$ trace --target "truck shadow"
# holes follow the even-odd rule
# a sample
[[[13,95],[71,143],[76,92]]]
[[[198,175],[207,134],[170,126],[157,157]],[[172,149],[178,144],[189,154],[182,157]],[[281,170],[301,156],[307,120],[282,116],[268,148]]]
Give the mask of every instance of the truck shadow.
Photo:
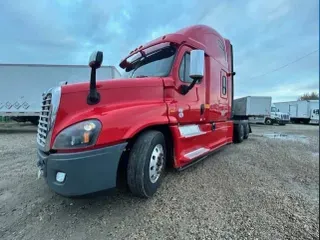
[[[30,133],[36,133],[37,131],[37,126],[30,124],[16,124],[0,123],[0,134],[3,133],[9,134]]]

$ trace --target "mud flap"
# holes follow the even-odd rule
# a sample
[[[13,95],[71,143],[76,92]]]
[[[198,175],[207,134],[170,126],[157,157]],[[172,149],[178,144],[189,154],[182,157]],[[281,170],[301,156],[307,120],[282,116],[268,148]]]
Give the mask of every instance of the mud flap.
[[[252,133],[251,125],[248,123],[249,127],[249,133]]]

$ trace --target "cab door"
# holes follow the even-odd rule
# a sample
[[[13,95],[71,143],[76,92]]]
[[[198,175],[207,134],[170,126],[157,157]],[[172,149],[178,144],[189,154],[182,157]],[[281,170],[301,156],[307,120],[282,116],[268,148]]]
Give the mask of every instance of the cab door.
[[[174,110],[169,113],[169,115],[174,115],[176,118],[179,124],[192,124],[205,122],[205,75],[200,82],[196,83],[194,87],[185,95],[183,95],[177,91],[175,94]],[[192,49],[186,46],[182,46],[177,55],[177,63],[173,70],[173,75],[175,80],[176,90],[182,85],[190,85],[193,80],[189,77],[190,67],[190,53]]]

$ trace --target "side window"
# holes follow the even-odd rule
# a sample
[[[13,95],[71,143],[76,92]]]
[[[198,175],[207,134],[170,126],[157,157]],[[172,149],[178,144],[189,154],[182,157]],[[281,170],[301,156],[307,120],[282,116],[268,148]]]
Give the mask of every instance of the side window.
[[[185,82],[190,83],[194,80],[193,79],[189,77],[190,69],[190,53],[186,53],[183,58],[180,65],[179,70],[179,76],[181,80],[181,81]]]
[[[222,79],[222,94],[225,95],[227,94],[227,81],[226,76],[223,76]]]

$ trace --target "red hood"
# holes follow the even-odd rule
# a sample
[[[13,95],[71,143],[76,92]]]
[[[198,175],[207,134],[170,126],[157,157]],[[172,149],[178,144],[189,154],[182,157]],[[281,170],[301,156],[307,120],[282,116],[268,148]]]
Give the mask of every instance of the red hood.
[[[109,115],[112,119],[112,112],[118,109],[132,106],[164,102],[164,90],[163,79],[158,77],[147,78],[125,79],[106,80],[97,82],[97,89],[101,96],[100,102],[95,105],[87,105],[87,98],[89,91],[89,83],[80,83],[62,86],[60,103],[53,134],[52,139],[53,140],[57,134],[64,128],[72,124],[86,119],[95,118],[101,119],[101,116]]]
[[[117,79],[111,79],[109,80],[97,81],[97,87],[98,91],[119,89],[120,88],[131,88],[152,87],[156,87],[163,86],[163,82],[161,78],[159,77],[147,77],[145,78],[139,78]],[[68,85],[64,85],[62,88],[62,93],[65,94],[79,92],[89,92],[89,85],[90,85],[89,81],[86,83],[77,83]]]

